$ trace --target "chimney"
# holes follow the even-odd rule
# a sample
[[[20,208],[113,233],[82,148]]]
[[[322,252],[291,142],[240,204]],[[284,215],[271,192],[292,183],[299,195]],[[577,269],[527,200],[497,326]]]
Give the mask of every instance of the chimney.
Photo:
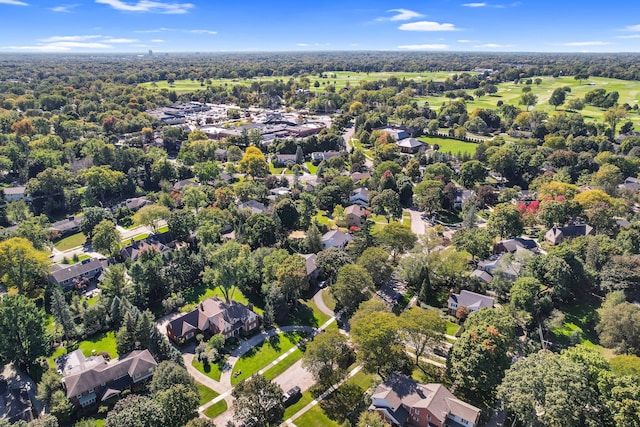
[[[204,312],[204,308],[203,303],[200,303],[200,310]]]

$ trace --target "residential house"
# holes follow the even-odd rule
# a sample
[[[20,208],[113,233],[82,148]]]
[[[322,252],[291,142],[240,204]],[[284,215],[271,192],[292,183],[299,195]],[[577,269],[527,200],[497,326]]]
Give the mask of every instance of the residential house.
[[[349,198],[350,203],[355,204],[362,206],[368,206],[369,202],[369,190],[366,188],[358,188],[353,190],[352,194]]]
[[[450,314],[454,315],[459,308],[464,306],[470,311],[478,311],[484,308],[492,308],[494,303],[494,298],[466,290],[462,290],[459,294],[450,293],[448,301],[448,309]]]
[[[135,212],[145,206],[151,203],[146,197],[138,197],[134,198],[126,199],[126,200],[111,207],[111,211],[115,213],[119,208],[127,208]]]
[[[108,263],[105,259],[91,258],[72,265],[62,264],[54,264],[49,271],[48,279],[50,283],[60,286],[65,291],[73,288],[77,282],[83,279],[93,280],[99,277],[103,271],[108,265]]]
[[[343,232],[339,230],[332,230],[322,235],[322,241],[325,249],[332,247],[334,247],[340,250],[344,250],[346,246],[353,238],[350,234]]]
[[[168,324],[167,329],[167,334],[175,343],[183,343],[190,340],[200,333],[221,334],[227,339],[249,333],[255,330],[259,324],[259,316],[249,307],[234,301],[228,304],[216,298],[208,298],[201,302],[196,309],[179,317]]]
[[[545,239],[549,244],[554,245],[560,244],[562,242],[567,239],[583,236],[594,235],[596,234],[594,228],[586,224],[572,224],[562,227],[555,226],[548,230],[545,235]]]
[[[354,183],[361,182],[359,181],[370,179],[372,175],[368,172],[355,172],[350,175],[350,176]]]
[[[413,426],[418,427],[477,427],[480,418],[481,410],[457,398],[443,385],[434,383],[426,384],[419,383],[411,377],[394,373],[384,382],[378,386],[371,397],[372,402],[369,411],[376,411],[384,421],[395,427]]]
[[[477,269],[470,273],[469,277],[471,278],[475,278],[481,282],[485,283],[486,284],[490,283],[493,279],[493,276],[487,272],[479,269]]]
[[[120,252],[123,259],[127,260],[136,261],[141,253],[147,250],[153,249],[163,254],[176,247],[176,242],[172,235],[168,232],[160,233],[153,234],[143,239],[136,241],[131,239],[129,244],[123,247]]]
[[[275,162],[274,166],[279,167],[288,167],[292,166],[296,164],[296,155],[294,154],[277,154],[275,157]]]
[[[627,177],[624,182],[624,183],[618,186],[621,190],[625,190],[631,192],[638,192],[640,189],[640,179],[633,177]]]
[[[198,183],[193,180],[189,179],[185,179],[177,182],[173,185],[172,189],[176,191],[183,191],[186,187],[191,186],[199,185]]]
[[[97,355],[85,357],[80,349],[55,360],[59,371],[63,374],[62,383],[68,399],[78,407],[86,407],[99,402],[104,402],[152,376],[158,364],[148,350],[136,350],[119,359],[108,362],[102,355]]]
[[[320,273],[320,269],[316,266],[316,262],[317,256],[316,254],[298,254],[305,259],[306,265],[306,269],[307,277],[310,282],[314,282],[317,280]]]
[[[4,195],[5,195],[5,199],[7,203],[13,202],[19,200],[28,200],[30,199],[26,192],[26,186],[14,186],[12,187],[8,187],[3,189]]]
[[[499,254],[507,252],[508,253],[514,253],[523,251],[523,250],[532,252],[537,253],[539,249],[538,245],[536,241],[532,239],[522,238],[513,238],[511,239],[503,240],[497,243],[494,248],[494,253]]]
[[[255,214],[263,213],[267,210],[266,206],[262,203],[254,200],[249,200],[238,204],[238,208],[241,209],[249,209]]]
[[[426,150],[427,146],[425,143],[414,138],[405,138],[398,141],[397,145],[400,151],[401,152],[407,154],[415,154],[421,151]]]
[[[492,276],[492,277],[496,275],[498,271],[502,272],[506,278],[513,281],[517,279],[522,268],[522,263],[509,257],[505,257],[505,253],[492,256],[488,259],[479,261],[477,269],[486,272]]]
[[[464,202],[475,194],[473,191],[469,190],[461,189],[459,189],[455,191],[454,196],[454,201],[453,205],[454,209],[459,210],[461,210],[464,203]]]
[[[227,160],[227,150],[219,148],[217,149],[215,149],[214,154],[216,158],[216,160],[223,162],[226,162]]]
[[[31,379],[27,373],[22,371],[16,364],[9,364],[4,365],[4,369],[0,368],[0,420],[8,421],[10,424],[14,425],[20,421],[31,422],[38,415],[36,407],[34,409],[36,383]]]
[[[345,210],[346,218],[346,222],[348,227],[361,227],[363,222],[366,217],[368,213],[366,209],[359,205],[355,204],[348,206]]]
[[[80,231],[80,226],[82,218],[78,217],[71,216],[66,219],[55,222],[51,226],[53,231],[57,233],[61,237],[68,235],[74,234]]]
[[[383,133],[387,133],[397,141],[412,137],[412,130],[402,126],[388,126],[386,127],[380,127],[373,130],[379,130],[383,132]]]
[[[275,196],[280,196],[287,195],[291,193],[291,189],[287,187],[277,187],[270,190],[270,195]]]
[[[343,154],[342,152],[336,151],[326,151],[322,152],[312,152],[310,156],[311,158],[311,162],[315,165],[319,164],[321,161],[331,159],[329,158],[337,157]]]

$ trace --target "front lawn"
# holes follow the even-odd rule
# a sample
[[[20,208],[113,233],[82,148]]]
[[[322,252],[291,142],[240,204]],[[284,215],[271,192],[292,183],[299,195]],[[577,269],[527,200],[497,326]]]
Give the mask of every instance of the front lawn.
[[[53,244],[55,248],[61,251],[65,251],[70,249],[84,245],[86,241],[86,238],[83,233],[80,232],[69,236],[60,240]]]
[[[196,385],[200,395],[200,405],[202,405],[212,400],[218,396],[219,396],[219,393],[200,383],[196,382]]]
[[[466,153],[472,156],[475,154],[478,144],[445,137],[419,137],[418,140],[428,143],[431,147],[436,143],[439,147],[439,151],[443,153],[449,153],[456,155],[459,153],[465,154]]]
[[[272,380],[284,372],[302,358],[303,352],[298,348],[286,357],[280,361],[280,362],[263,373],[264,377],[269,380]]]
[[[311,174],[315,175],[317,172],[318,166],[313,165],[312,162],[305,162],[306,166],[310,174]]]
[[[221,370],[225,363],[224,359],[217,363],[209,364],[205,366],[194,358],[192,361],[192,366],[200,372],[216,381],[220,381],[222,370]]]
[[[193,287],[183,291],[183,296],[186,303],[187,304],[180,309],[181,312],[189,312],[195,309],[197,304],[205,299],[217,296],[224,301],[223,292],[217,287],[213,289],[207,287],[203,284],[198,285],[200,286]],[[257,314],[262,315],[264,310],[256,306],[256,301],[250,301],[240,290],[236,288],[231,296],[231,300],[247,305],[251,302],[254,304],[254,310]]]
[[[285,420],[289,418],[295,414],[309,403],[315,399],[309,391],[308,391],[303,393],[300,399],[295,403],[287,408],[286,409],[284,415]]]
[[[318,404],[312,407],[300,417],[294,420],[294,424],[299,427],[338,427],[341,425],[330,419]]]
[[[294,332],[292,333],[283,333],[269,338],[243,355],[236,363],[233,369],[231,381],[232,385],[236,385],[243,380],[249,377],[275,360],[287,351],[292,348],[307,335],[303,333]]]
[[[447,321],[446,326],[446,334],[451,336],[455,336],[456,332],[458,331],[460,327],[459,325],[449,321]]]
[[[205,416],[206,416],[213,419],[214,418],[223,413],[227,410],[228,407],[226,401],[223,399],[208,408],[204,412]]]
[[[551,330],[551,334],[560,345],[567,345],[572,344],[574,339],[578,339],[578,343],[599,344],[597,333],[595,331],[595,326],[597,322],[597,310],[601,305],[601,301],[595,297],[588,299],[577,300],[571,305],[561,309],[564,317],[560,323],[552,326]]]
[[[335,311],[336,306],[336,302],[328,288],[326,288],[320,292],[322,292],[322,299],[325,305],[330,309],[334,311]]]

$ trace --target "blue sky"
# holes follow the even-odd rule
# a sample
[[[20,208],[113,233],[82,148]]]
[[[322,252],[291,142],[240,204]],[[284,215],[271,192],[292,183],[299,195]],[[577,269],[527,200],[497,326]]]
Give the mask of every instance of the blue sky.
[[[0,0],[0,52],[145,52],[150,49],[159,52],[177,52],[355,50],[487,51],[586,52],[640,52],[640,2],[628,0],[611,0],[606,2],[549,0],[497,1],[461,0],[401,1],[377,0],[273,1],[135,0]]]

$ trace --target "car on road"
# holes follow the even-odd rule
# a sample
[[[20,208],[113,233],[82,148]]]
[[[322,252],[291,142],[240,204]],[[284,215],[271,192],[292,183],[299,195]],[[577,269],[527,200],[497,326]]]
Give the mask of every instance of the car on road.
[[[321,289],[325,288],[327,285],[327,280],[323,280],[318,283],[318,287]]]
[[[288,406],[296,402],[301,396],[301,390],[299,386],[294,386],[283,395],[283,402],[285,406]]]

